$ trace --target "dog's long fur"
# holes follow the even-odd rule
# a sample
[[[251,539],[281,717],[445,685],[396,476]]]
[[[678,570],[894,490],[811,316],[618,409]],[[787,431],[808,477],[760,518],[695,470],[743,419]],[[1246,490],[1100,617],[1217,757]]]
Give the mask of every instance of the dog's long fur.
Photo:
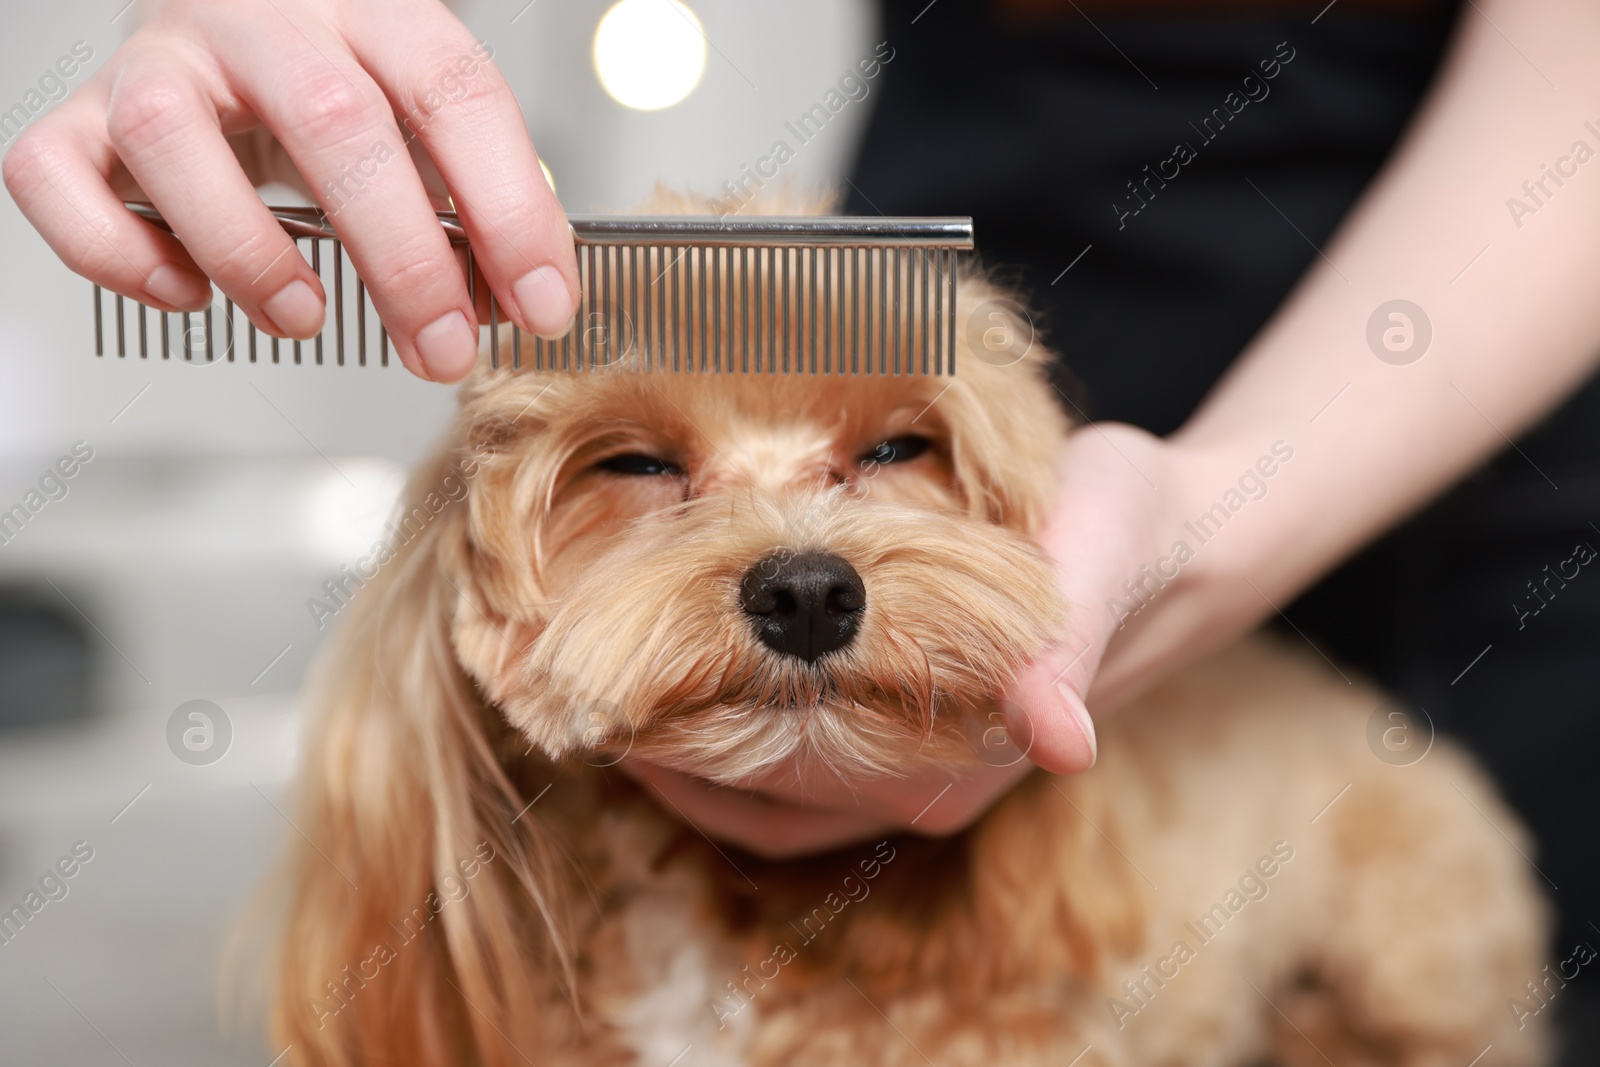
[[[1032,542],[1053,502],[1053,462],[1068,427],[1043,377],[1043,349],[1006,368],[976,360],[963,339],[956,378],[478,372],[467,386],[453,437],[414,478],[404,504],[419,534],[360,591],[320,674],[275,1016],[279,1044],[300,1064],[923,1064],[1232,1065],[1268,1056],[1288,1064],[1467,1065],[1529,1067],[1542,1060],[1541,1030],[1506,1008],[1541,967],[1543,911],[1517,848],[1528,845],[1481,775],[1445,742],[1409,768],[1378,761],[1364,739],[1379,694],[1329,678],[1319,661],[1255,640],[1184,672],[1103,725],[1097,768],[1067,780],[1036,772],[970,830],[941,840],[907,836],[784,864],[721,849],[669,816],[609,764],[624,754],[733,784],[776,773],[846,778],[972,766],[971,726],[1062,619],[1051,567]],[[869,602],[857,640],[811,667],[764,650],[738,607],[740,575],[771,551],[820,548],[847,558],[865,582]],[[857,462],[875,443],[912,431],[934,440],[927,456],[874,470]],[[685,474],[623,477],[594,467],[619,451],[665,455]],[[963,281],[960,317],[1000,292],[976,275]],[[1221,931],[1202,941],[1188,925],[1206,915]]]

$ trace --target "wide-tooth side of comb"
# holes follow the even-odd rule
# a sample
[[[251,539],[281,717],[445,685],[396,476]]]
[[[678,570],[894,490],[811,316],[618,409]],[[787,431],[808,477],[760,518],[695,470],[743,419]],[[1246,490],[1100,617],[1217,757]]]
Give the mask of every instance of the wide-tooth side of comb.
[[[574,371],[607,367],[700,373],[954,374],[956,341],[957,255],[973,247],[972,223],[966,218],[571,216],[582,294],[575,326],[559,339],[525,338],[521,330],[505,322],[492,293],[487,300],[490,366]],[[312,364],[325,364],[325,335],[332,333],[333,364],[346,365],[347,336],[353,335],[356,366],[368,365],[368,340],[376,326],[378,364],[389,365],[389,338],[327,218],[315,208],[269,207],[332,296],[324,327],[310,343]],[[219,309],[193,313],[157,312],[160,358],[202,363],[283,361],[279,338],[259,347],[254,324],[237,324],[234,302],[225,300]],[[94,287],[95,354],[106,355],[104,300],[113,299],[117,357],[129,356],[126,298]],[[464,248],[472,295],[478,284],[465,231],[454,211],[438,213],[451,245]],[[150,359],[152,326],[142,303],[135,326],[139,359]],[[131,203],[126,206],[148,221],[171,230],[151,205]],[[292,341],[289,360],[306,363],[303,341]],[[354,283],[354,301],[347,301],[346,273]]]

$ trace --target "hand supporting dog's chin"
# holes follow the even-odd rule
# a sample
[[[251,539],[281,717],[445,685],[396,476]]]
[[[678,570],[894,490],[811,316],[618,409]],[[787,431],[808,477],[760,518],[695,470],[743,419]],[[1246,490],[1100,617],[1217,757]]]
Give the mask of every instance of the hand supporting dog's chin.
[[[727,842],[768,860],[780,860],[903,832],[940,836],[957,832],[976,820],[992,803],[1036,767],[1025,758],[998,767],[976,760],[957,771],[949,767],[932,767],[904,777],[846,781],[820,768],[808,775],[791,768],[774,769],[736,788],[631,756],[618,765],[662,802],[664,809],[713,839]]]

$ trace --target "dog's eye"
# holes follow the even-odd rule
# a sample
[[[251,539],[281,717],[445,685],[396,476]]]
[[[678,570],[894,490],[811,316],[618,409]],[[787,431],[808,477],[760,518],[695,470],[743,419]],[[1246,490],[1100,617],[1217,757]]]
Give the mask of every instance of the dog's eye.
[[[600,461],[595,465],[599,469],[622,475],[634,476],[677,475],[681,473],[680,469],[667,461],[642,453],[622,453]]]
[[[926,452],[930,445],[929,438],[916,435],[905,435],[887,440],[879,444],[861,459],[861,464],[889,464],[908,461],[916,458]]]

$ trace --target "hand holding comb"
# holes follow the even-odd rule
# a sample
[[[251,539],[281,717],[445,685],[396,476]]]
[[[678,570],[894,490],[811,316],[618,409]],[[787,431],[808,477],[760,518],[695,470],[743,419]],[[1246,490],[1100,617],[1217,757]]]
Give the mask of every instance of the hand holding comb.
[[[654,372],[862,374],[954,374],[957,254],[974,246],[970,218],[571,216],[583,294],[574,327],[559,339],[528,337],[509,323],[507,344],[496,300],[489,296],[490,366],[579,371],[619,365]],[[259,340],[254,324],[238,324],[231,299],[200,312],[163,312],[140,305],[131,325],[124,297],[95,289],[96,354],[106,354],[104,301],[113,301],[117,356],[152,357],[199,362],[286,362],[307,362],[343,366],[352,347],[355,366],[368,365],[368,337],[375,325],[377,363],[387,367],[391,346],[367,299],[365,285],[346,262],[341,241],[321,211],[307,207],[274,207],[269,209],[298,246],[309,245],[308,263],[334,293],[323,329],[309,341]],[[469,291],[476,297],[472,250],[455,212],[439,212],[437,216],[452,245],[466,247]],[[154,225],[169,228],[151,205],[130,203],[127,207]],[[347,276],[354,285],[354,301],[346,301]]]

